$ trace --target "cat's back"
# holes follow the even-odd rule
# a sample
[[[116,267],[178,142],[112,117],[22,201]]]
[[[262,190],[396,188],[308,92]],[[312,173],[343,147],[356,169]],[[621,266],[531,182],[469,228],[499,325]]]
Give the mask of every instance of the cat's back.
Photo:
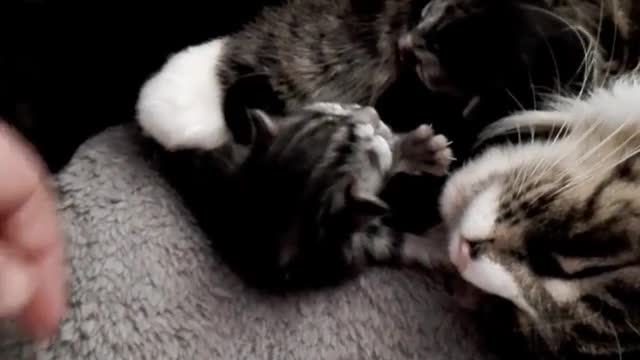
[[[283,5],[265,8],[262,14],[252,23],[231,37],[226,46],[227,59],[234,72],[268,75],[275,90],[292,101],[294,106],[311,98],[315,101],[328,101],[372,103],[382,90],[389,86],[396,78],[398,69],[397,58],[397,40],[410,24],[412,14],[417,14],[424,0],[292,0]]]

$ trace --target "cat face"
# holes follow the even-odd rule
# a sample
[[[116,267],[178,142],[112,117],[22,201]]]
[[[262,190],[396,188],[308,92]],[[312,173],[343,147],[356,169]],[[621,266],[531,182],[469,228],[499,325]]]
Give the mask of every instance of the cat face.
[[[504,30],[514,25],[512,17],[518,17],[515,7],[509,1],[493,0],[489,1],[465,0],[433,0],[426,5],[422,12],[419,24],[409,33],[400,40],[399,46],[406,59],[414,61],[418,76],[433,91],[456,94],[467,91],[476,91],[475,87],[490,79],[482,75],[498,69],[506,56],[511,61],[513,56],[508,52],[516,52],[517,38],[520,26]]]
[[[249,156],[236,176],[238,195],[233,203],[248,226],[235,232],[239,240],[248,239],[252,254],[244,254],[253,261],[250,267],[257,271],[247,280],[272,288],[280,286],[313,285],[315,280],[343,276],[344,264],[331,261],[342,259],[343,243],[372,219],[386,213],[387,205],[377,197],[392,162],[390,143],[392,134],[373,108],[350,105],[315,103],[282,118],[271,117],[261,112],[255,112],[251,117],[254,123],[253,145]]]
[[[497,127],[510,128],[534,126],[539,128],[562,127],[567,133],[553,135],[550,140],[490,148],[452,175],[442,194],[441,212],[450,229],[449,256],[464,279],[482,290],[511,301],[518,310],[521,330],[529,335],[542,338],[550,349],[564,355],[615,355],[637,351],[640,347],[638,328],[640,317],[640,218],[640,109],[635,106],[640,87],[636,84],[632,86],[619,86],[602,91],[583,101],[569,101],[550,111],[526,112],[499,123]]]
[[[584,56],[583,35],[568,27],[567,23],[542,1],[529,0],[432,0],[424,7],[418,24],[399,40],[399,50],[406,65],[415,67],[415,72],[431,91],[459,96],[473,96],[497,89],[509,88],[511,92],[518,93],[532,86],[555,89],[560,84],[564,85],[574,80],[577,72],[581,71]],[[523,101],[531,95],[522,95],[518,100]]]

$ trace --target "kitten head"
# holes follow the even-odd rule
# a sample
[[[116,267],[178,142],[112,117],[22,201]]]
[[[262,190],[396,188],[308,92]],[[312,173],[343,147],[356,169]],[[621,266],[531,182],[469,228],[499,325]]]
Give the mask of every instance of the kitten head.
[[[567,31],[568,23],[550,11],[543,1],[529,0],[432,0],[424,7],[418,24],[399,40],[399,47],[405,61],[415,64],[415,69],[419,77],[432,91],[461,96],[475,96],[492,89],[501,89],[505,87],[524,86],[548,87],[555,89],[558,83],[563,84],[570,82],[582,66],[584,55],[584,40],[578,31]]]
[[[283,117],[276,118],[259,111],[252,112],[253,140],[250,154],[235,177],[236,192],[232,205],[239,213],[235,216],[244,220],[245,226],[234,230],[234,247],[243,262],[241,271],[246,274],[251,282],[273,288],[278,286],[319,285],[315,282],[331,281],[343,276],[346,270],[344,264],[330,262],[342,258],[343,245],[355,231],[360,230],[369,220],[387,213],[387,205],[377,197],[383,185],[385,174],[390,168],[392,159],[390,147],[391,133],[372,107],[318,103]]]
[[[597,91],[585,100],[564,100],[550,110],[525,112],[503,120],[488,131],[494,134],[529,128],[548,131],[549,139],[490,148],[452,175],[441,196],[441,213],[451,232],[449,255],[462,277],[480,289],[510,301],[517,310],[521,330],[531,339],[541,340],[550,350],[567,358],[584,355],[616,356],[640,350],[640,237],[640,113],[636,104],[640,94],[638,83],[619,82],[612,88]]]

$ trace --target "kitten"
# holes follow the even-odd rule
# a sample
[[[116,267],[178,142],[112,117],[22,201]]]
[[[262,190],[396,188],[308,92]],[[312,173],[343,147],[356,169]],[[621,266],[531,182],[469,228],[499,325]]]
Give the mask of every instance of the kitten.
[[[378,196],[390,177],[399,172],[405,172],[439,177],[445,175],[452,157],[446,137],[434,133],[426,124],[404,134],[393,134],[373,108],[347,104],[315,103],[282,117],[271,116],[261,111],[251,111],[251,144],[243,162],[228,168],[227,181],[221,184],[218,176],[212,176],[218,183],[207,183],[219,191],[214,193],[201,192],[208,187],[192,183],[202,181],[203,173],[199,170],[191,183],[188,174],[173,171],[182,182],[178,188],[192,211],[212,240],[216,249],[238,274],[251,285],[268,290],[287,290],[336,284],[369,264],[430,264],[430,253],[414,253],[412,245],[424,242],[415,235],[405,234],[386,226],[382,221],[390,209]],[[207,152],[210,163],[220,159],[214,152]],[[175,162],[194,160],[192,154]]]
[[[530,127],[549,134],[549,139],[491,147],[453,174],[444,189],[441,200],[441,213],[450,231],[449,255],[462,277],[484,291],[509,300],[517,311],[518,328],[533,344],[545,346],[550,353],[564,359],[579,358],[633,358],[640,355],[640,283],[637,278],[640,274],[640,142],[640,77],[628,75],[611,80],[608,86],[598,87],[582,99],[573,96],[560,97],[545,110],[520,112],[495,123],[482,135],[482,139]],[[537,345],[532,351],[542,351]]]

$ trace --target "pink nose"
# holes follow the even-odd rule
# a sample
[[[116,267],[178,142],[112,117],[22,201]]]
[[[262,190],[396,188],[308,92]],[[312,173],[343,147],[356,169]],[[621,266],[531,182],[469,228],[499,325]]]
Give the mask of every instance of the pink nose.
[[[461,237],[460,236],[457,246],[452,250],[451,259],[454,264],[460,273],[464,272],[469,265],[471,261],[470,246],[468,242],[465,238]]]

